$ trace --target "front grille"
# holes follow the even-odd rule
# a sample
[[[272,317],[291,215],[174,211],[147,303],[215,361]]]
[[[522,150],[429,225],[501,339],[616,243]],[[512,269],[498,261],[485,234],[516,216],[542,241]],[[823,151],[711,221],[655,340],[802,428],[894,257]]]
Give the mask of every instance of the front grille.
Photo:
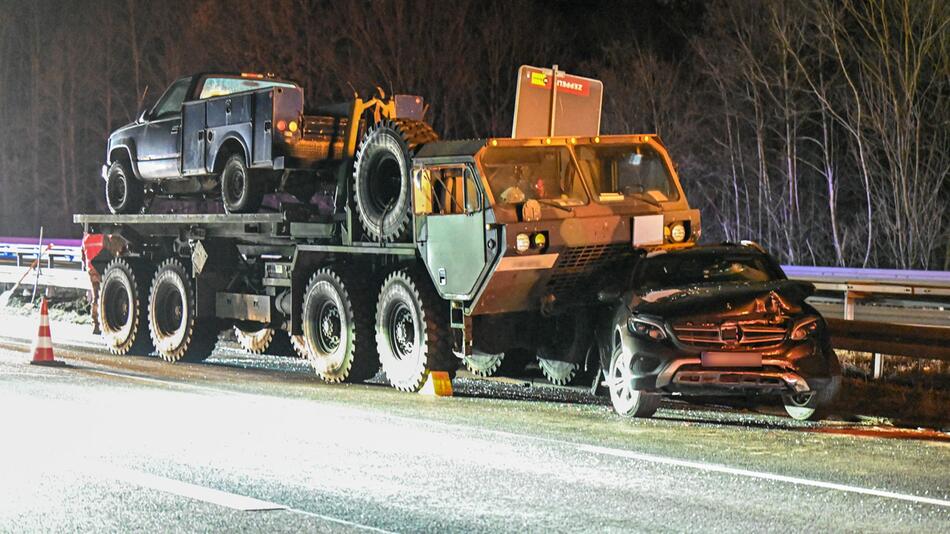
[[[677,323],[672,326],[673,334],[681,343],[701,348],[724,348],[758,349],[772,347],[781,343],[785,340],[788,329],[787,321],[780,319],[771,321],[766,320],[714,323],[707,323],[690,321]]]
[[[624,276],[628,274],[634,258],[634,252],[630,244],[613,244],[593,245],[567,248],[560,253],[547,285],[547,292],[554,295],[558,301],[574,301],[582,295],[593,295],[604,283],[603,277],[616,276]]]

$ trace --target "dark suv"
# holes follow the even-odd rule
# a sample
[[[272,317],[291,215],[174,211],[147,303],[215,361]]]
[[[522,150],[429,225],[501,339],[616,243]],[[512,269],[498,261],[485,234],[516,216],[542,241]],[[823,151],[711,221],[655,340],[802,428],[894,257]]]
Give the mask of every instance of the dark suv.
[[[841,366],[832,348],[824,319],[804,300],[815,291],[811,284],[788,280],[778,264],[758,246],[728,244],[654,253],[639,261],[633,272],[632,291],[626,294],[603,335],[602,363],[613,407],[620,415],[648,417],[654,414],[663,395],[741,396],[780,396],[790,417],[801,420],[816,418],[840,388]]]

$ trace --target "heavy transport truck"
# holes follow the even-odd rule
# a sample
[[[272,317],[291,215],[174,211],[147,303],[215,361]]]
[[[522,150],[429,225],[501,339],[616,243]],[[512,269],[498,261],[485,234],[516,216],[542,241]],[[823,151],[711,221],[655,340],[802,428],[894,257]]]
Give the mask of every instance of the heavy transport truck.
[[[86,254],[102,277],[99,304],[103,335],[114,354],[158,354],[169,362],[201,360],[209,356],[221,330],[235,326],[265,343],[276,338],[292,339],[321,377],[329,382],[366,380],[382,369],[392,386],[409,392],[419,389],[432,369],[452,373],[463,363],[478,374],[493,374],[507,359],[533,357],[553,383],[566,383],[588,364],[596,365],[599,357],[593,333],[595,318],[605,306],[612,308],[636,261],[649,250],[688,247],[700,236],[699,211],[690,208],[667,150],[656,135],[636,135],[435,141],[420,124],[382,118],[364,130],[357,150],[336,169],[331,203],[285,204],[275,213],[75,215],[85,232]]]

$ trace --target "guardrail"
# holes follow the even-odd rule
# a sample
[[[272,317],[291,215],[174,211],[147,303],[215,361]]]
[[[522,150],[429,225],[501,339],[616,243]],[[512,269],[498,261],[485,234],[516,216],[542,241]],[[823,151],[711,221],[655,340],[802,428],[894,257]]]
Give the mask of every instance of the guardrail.
[[[873,377],[878,378],[883,374],[883,354],[922,359],[950,361],[950,272],[910,270],[863,269],[825,267],[782,266],[789,278],[814,283],[818,292],[810,301],[827,319],[835,348],[873,353]]]

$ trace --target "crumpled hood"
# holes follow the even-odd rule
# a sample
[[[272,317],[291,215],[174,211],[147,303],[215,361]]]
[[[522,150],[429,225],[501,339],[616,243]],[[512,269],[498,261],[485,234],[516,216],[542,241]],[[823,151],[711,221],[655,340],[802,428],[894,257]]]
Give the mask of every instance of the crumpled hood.
[[[649,291],[633,291],[627,294],[625,300],[630,311],[642,314],[656,315],[668,318],[675,316],[714,315],[726,316],[768,312],[793,314],[800,313],[802,305],[807,297],[814,293],[815,287],[810,283],[787,280],[777,280],[768,282],[702,285],[671,288]]]

